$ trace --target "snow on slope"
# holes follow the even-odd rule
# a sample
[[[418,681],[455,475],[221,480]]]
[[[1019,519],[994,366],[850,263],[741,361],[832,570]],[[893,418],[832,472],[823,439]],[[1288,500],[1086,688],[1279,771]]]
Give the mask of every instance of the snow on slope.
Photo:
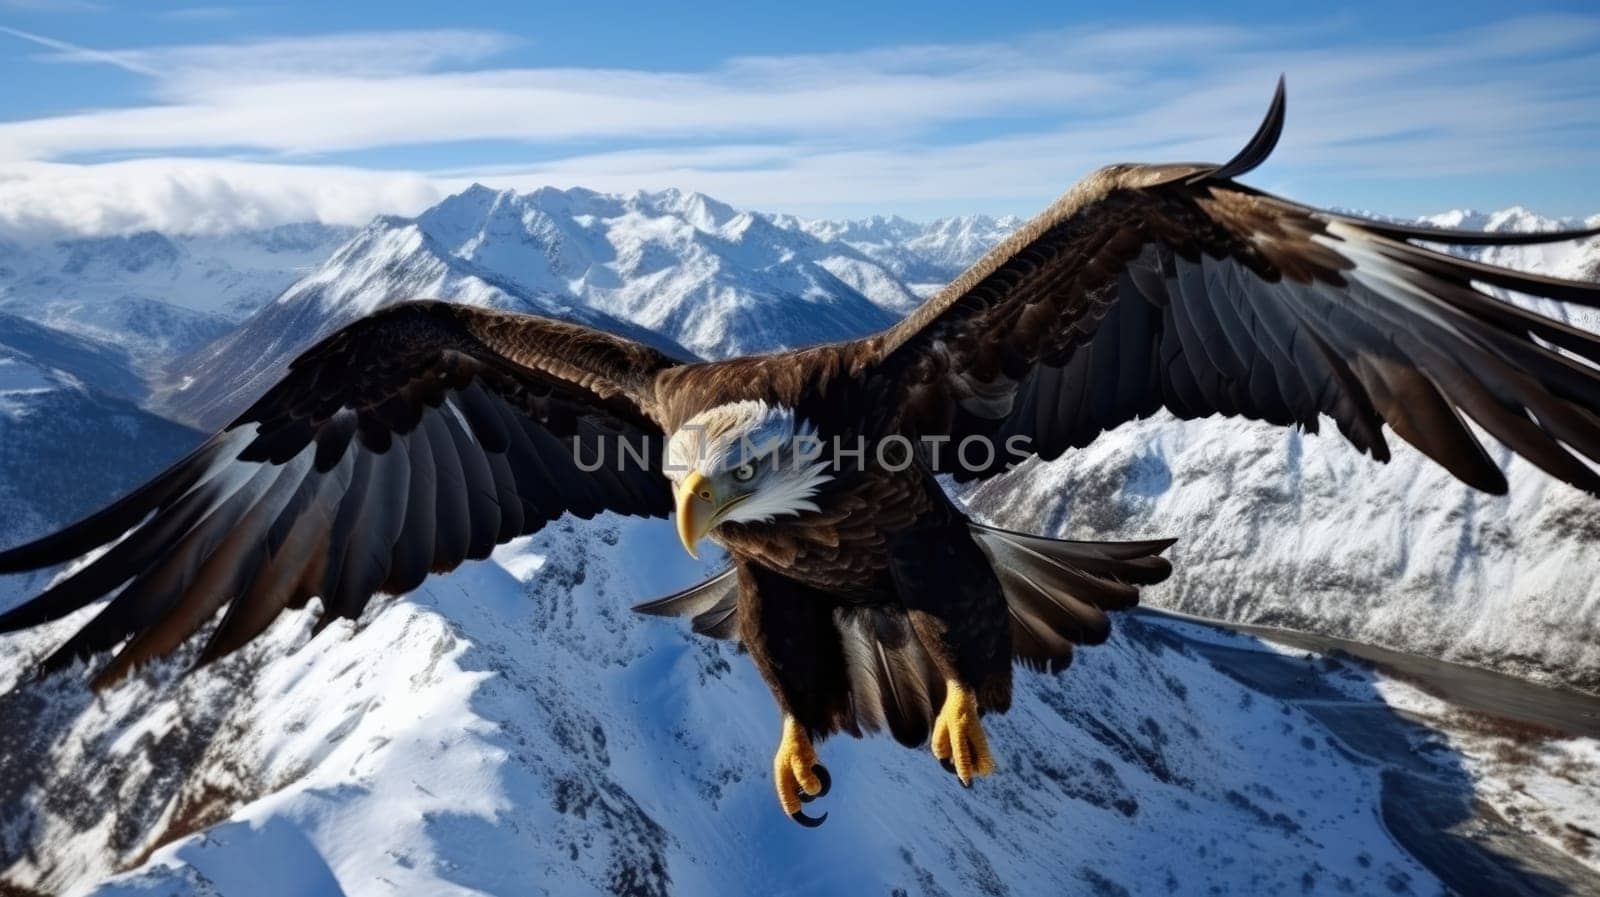
[[[322,260],[350,234],[350,229],[306,223],[214,236],[169,236],[149,231],[120,236],[71,239],[37,243],[15,242],[0,244],[0,310],[126,349],[151,372],[175,356],[219,337]]]
[[[1392,435],[1394,459],[1382,466],[1359,454],[1328,428],[1315,437],[1238,420],[1177,421],[1164,414],[1104,434],[1089,447],[1050,464],[1032,463],[967,493],[970,504],[987,518],[1017,528],[1080,538],[1130,533],[1176,535],[1174,584],[1152,599],[1159,605],[1205,616],[1321,632],[1600,691],[1600,580],[1581,572],[1600,570],[1600,512],[1595,501],[1496,446],[1495,456],[1509,472],[1510,493],[1502,498],[1477,494]],[[1600,279],[1600,239],[1535,247],[1499,247],[1462,252],[1485,261],[1569,278]],[[1440,225],[1527,231],[1579,226],[1514,209],[1487,215],[1448,213],[1428,220]],[[1569,320],[1600,333],[1600,312],[1578,309]]]
[[[717,356],[844,338],[886,326],[916,302],[892,275],[847,247],[774,226],[766,218],[733,209],[701,195],[671,191],[612,197],[583,190],[493,191],[477,185],[434,206],[415,219],[381,217],[243,326],[174,366],[172,383],[155,402],[159,410],[186,420],[213,425],[229,417],[276,376],[284,362],[321,333],[396,300],[433,297],[574,319],[663,345],[674,351]]]
[[[35,367],[52,371],[68,379],[108,394],[135,400],[145,395],[144,385],[133,371],[133,360],[121,348],[93,341],[19,317],[0,312],[0,355],[28,362]]]
[[[529,291],[573,296],[588,305],[669,337],[704,357],[718,357],[844,337],[882,326],[914,306],[915,300],[892,275],[842,246],[827,245],[806,234],[775,227],[766,217],[735,209],[703,195],[676,191],[610,196],[583,190],[543,189],[524,194],[475,187],[424,212],[417,224],[441,245]]]
[[[101,357],[66,352],[43,353],[40,342],[22,340],[5,315],[0,315],[0,543],[8,547],[63,526],[119,496],[129,485],[155,473],[199,441],[199,434],[137,409],[132,403],[84,384],[100,372]],[[44,581],[43,575],[0,577],[0,607],[34,593]],[[42,328],[22,322],[24,338]],[[51,366],[46,359],[66,364],[66,369]]]
[[[680,358],[690,354],[671,340],[573,300],[484,267],[469,256],[458,254],[441,242],[424,219],[379,218],[360,231],[314,271],[299,280],[234,331],[174,363],[167,383],[152,396],[151,407],[167,416],[208,428],[218,428],[280,377],[289,360],[324,335],[380,307],[415,298],[441,298],[472,305],[539,314],[583,323],[654,345]],[[431,211],[448,211],[449,200]]]
[[[341,622],[304,646],[307,618],[283,619],[260,646],[216,669],[170,685],[168,668],[92,700],[75,677],[23,688],[0,704],[9,740],[0,768],[0,800],[27,811],[0,828],[7,879],[34,890],[82,893],[116,867],[141,867],[97,894],[205,895],[871,893],[943,894],[1384,892],[1440,894],[1438,882],[1392,842],[1380,821],[1379,768],[1351,754],[1300,709],[1244,687],[1136,620],[1060,677],[1022,675],[1015,708],[988,723],[1003,773],[965,791],[923,751],[908,751],[887,740],[832,739],[821,748],[834,780],[823,828],[803,831],[777,811],[767,771],[779,720],[767,692],[747,660],[670,622],[632,615],[628,605],[691,581],[702,569],[683,555],[667,523],[608,518],[563,523],[397,601],[383,602],[356,628]],[[22,635],[12,650],[41,651],[69,627]],[[1440,770],[1459,768],[1451,750],[1433,745]]]
[[[950,217],[929,222],[915,222],[896,216],[879,216],[847,221],[807,220],[775,215],[774,221],[780,225],[804,231],[824,241],[842,243],[884,266],[919,295],[928,295],[942,287],[1024,222],[1013,215],[996,218],[984,215]]]

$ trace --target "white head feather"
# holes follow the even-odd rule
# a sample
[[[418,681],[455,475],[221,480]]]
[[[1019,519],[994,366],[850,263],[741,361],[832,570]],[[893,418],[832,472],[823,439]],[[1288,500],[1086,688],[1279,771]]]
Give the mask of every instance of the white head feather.
[[[666,448],[666,473],[677,484],[693,469],[715,482],[728,483],[734,471],[747,464],[756,472],[748,498],[729,510],[724,520],[736,522],[769,522],[776,517],[820,510],[812,500],[824,483],[832,479],[827,461],[821,459],[821,445],[811,423],[798,419],[793,409],[756,400],[744,400],[714,407],[694,416],[669,438]]]

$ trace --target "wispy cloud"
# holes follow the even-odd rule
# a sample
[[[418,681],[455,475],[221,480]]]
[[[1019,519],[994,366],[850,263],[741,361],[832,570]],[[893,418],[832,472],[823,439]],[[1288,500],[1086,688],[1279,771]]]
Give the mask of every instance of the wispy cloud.
[[[238,42],[114,50],[99,50],[12,28],[0,26],[0,31],[56,51],[45,60],[62,63],[105,63],[155,79],[154,94],[167,97],[204,96],[223,87],[298,82],[316,79],[350,79],[350,86],[372,79],[433,71],[445,66],[479,62],[516,45],[513,37],[489,31],[460,29],[359,32]]]
[[[91,0],[0,0],[0,8],[24,12],[61,12],[65,13],[88,12],[100,12],[106,9],[105,4]]]
[[[257,12],[256,7],[213,5],[203,5],[170,9],[161,11],[156,15],[167,20],[185,22],[214,22],[234,19]]]
[[[128,72],[149,77],[157,77],[161,74],[156,70],[143,65],[131,54],[90,49],[49,37],[6,26],[0,26],[0,32],[21,40],[56,51],[65,59],[80,62],[89,62],[110,65]]]
[[[299,169],[296,189],[307,189],[320,172],[344,178],[349,168],[312,167],[320,158],[357,158],[365,150],[488,141],[526,144],[535,163],[397,175],[374,173],[372,183],[401,178],[439,191],[474,178],[507,185],[580,184],[601,189],[685,187],[764,207],[944,201],[1042,200],[1094,165],[1123,159],[1223,158],[1251,128],[1279,71],[1289,73],[1292,120],[1274,172],[1283,179],[1320,171],[1393,178],[1428,178],[1600,163],[1600,16],[1514,18],[1493,26],[1378,43],[1330,29],[1329,35],[1224,25],[1084,28],[999,41],[883,47],[855,52],[734,58],[704,70],[494,67],[492,62],[516,43],[505,35],[471,30],[378,32],[155,48],[92,50],[31,33],[6,32],[45,47],[58,64],[111,64],[148,80],[148,103],[0,123],[0,160],[34,163],[97,156],[247,154],[273,164],[211,163],[210,177],[238,180],[246,194],[264,178]],[[182,164],[170,161],[137,169],[145,176],[173,177]],[[55,165],[55,173],[91,167]]]

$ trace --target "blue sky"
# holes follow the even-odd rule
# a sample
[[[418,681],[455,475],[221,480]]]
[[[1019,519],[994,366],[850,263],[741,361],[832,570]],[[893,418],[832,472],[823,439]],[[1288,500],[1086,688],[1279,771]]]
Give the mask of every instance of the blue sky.
[[[1287,138],[1252,183],[1312,203],[1404,214],[1521,204],[1557,216],[1600,213],[1600,13],[1579,4],[1457,2],[1436,11],[1409,4],[1234,4],[1222,13],[1197,4],[867,3],[412,3],[133,4],[84,0],[0,0],[0,226],[107,232],[147,226],[196,231],[311,217],[355,223],[380,212],[411,213],[472,181],[522,189],[548,184],[620,191],[674,187],[700,190],[743,206],[809,215],[1031,213],[1096,165],[1125,160],[1223,159],[1251,132],[1279,71],[1288,74],[1290,101]]]

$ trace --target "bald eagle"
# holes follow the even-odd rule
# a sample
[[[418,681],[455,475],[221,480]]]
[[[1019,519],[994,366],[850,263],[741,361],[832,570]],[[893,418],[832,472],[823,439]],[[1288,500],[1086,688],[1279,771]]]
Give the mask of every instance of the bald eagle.
[[[1112,165],[1089,176],[896,326],[857,340],[714,362],[688,363],[636,342],[561,321],[434,302],[401,303],[348,325],[296,358],[281,381],[190,455],[114,504],[59,532],[0,554],[0,574],[44,567],[104,549],[32,600],[0,615],[0,632],[41,624],[110,596],[98,614],[41,663],[45,671],[121,646],[93,679],[102,686],[206,631],[197,666],[239,649],[288,608],[321,597],[324,622],[358,616],[374,593],[398,594],[564,515],[674,515],[686,550],[711,537],[732,561],[726,573],[638,609],[690,617],[696,632],[742,642],[783,713],[773,778],[782,809],[804,825],[820,823],[801,807],[829,786],[814,743],[831,733],[886,730],[907,746],[924,744],[966,785],[995,768],[979,717],[1008,709],[1014,663],[1057,672],[1080,646],[1108,638],[1107,612],[1127,607],[1171,569],[1160,555],[1172,542],[1060,542],[971,522],[938,482],[993,477],[1028,455],[1051,460],[1126,422],[1165,410],[1183,419],[1229,414],[1315,432],[1325,416],[1357,450],[1387,461],[1385,426],[1474,488],[1503,494],[1508,483],[1467,420],[1560,480],[1600,496],[1600,338],[1489,293],[1487,287],[1600,308],[1600,287],[1477,264],[1430,246],[1535,244],[1597,233],[1505,234],[1433,230],[1316,210],[1237,183],[1276,145],[1284,117],[1283,82],[1250,144],[1227,164]]]

